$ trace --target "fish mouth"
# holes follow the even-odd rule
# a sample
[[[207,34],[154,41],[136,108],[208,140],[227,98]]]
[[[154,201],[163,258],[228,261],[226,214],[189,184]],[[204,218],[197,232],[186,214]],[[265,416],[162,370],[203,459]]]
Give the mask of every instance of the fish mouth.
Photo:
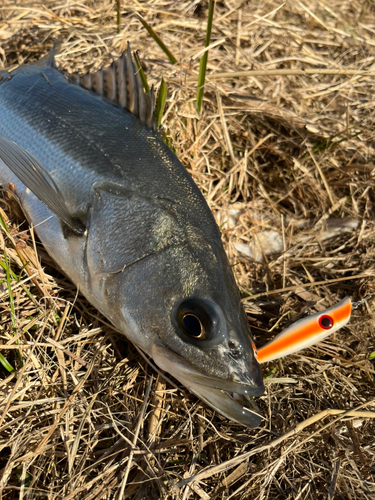
[[[152,349],[152,357],[159,367],[168,372],[186,387],[219,413],[228,418],[245,426],[253,428],[259,426],[263,418],[253,398],[264,394],[264,385],[251,385],[234,382],[230,380],[220,379],[203,373],[199,371],[192,366],[183,358],[163,344],[158,341],[153,344]]]

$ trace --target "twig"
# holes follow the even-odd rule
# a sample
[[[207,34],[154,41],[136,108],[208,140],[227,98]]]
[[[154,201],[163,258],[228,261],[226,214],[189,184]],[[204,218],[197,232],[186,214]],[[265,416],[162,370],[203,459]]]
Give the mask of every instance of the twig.
[[[369,274],[364,273],[359,275],[332,279],[309,283],[303,283],[296,285],[274,290],[267,291],[260,293],[256,294],[252,294],[246,290],[240,290],[244,293],[248,294],[254,300],[260,297],[268,295],[277,294],[283,292],[296,290],[300,288],[316,286],[332,284],[333,283],[349,280],[367,278],[372,276]]]
[[[301,76],[324,75],[330,75],[335,76],[339,75],[344,76],[375,76],[375,71],[352,69],[319,69],[310,68],[301,70],[293,69],[281,69],[259,70],[251,70],[227,72],[221,72],[206,74],[206,80],[220,80],[244,78],[248,78],[260,76]],[[196,82],[196,76],[187,76],[185,79],[186,82]],[[168,81],[175,83],[180,83],[180,78],[172,78]]]
[[[338,415],[338,417],[334,422],[330,422],[296,445],[299,447],[326,428],[345,417],[358,418],[375,418],[375,412],[367,411],[359,411],[359,409],[369,405],[375,403],[375,399],[364,404],[355,409],[346,410],[327,409],[299,423],[296,427],[285,434],[265,445],[261,446],[218,465],[207,469],[189,478],[181,480],[175,487],[179,489],[193,481],[197,482],[210,477],[215,474],[221,473],[241,463],[254,455],[273,448],[283,442],[287,439],[296,435],[307,427],[318,421],[323,419],[328,416],[333,416]],[[282,456],[287,455],[290,450],[287,450]]]
[[[139,433],[144,419],[144,415],[148,401],[153,381],[153,377],[151,375],[146,391],[143,404],[142,405],[137,424],[134,434],[132,445],[132,449],[130,453],[120,491],[119,496],[119,500],[123,500],[124,496],[124,491],[127,483],[128,477],[131,467],[134,454],[134,450],[137,442]]]

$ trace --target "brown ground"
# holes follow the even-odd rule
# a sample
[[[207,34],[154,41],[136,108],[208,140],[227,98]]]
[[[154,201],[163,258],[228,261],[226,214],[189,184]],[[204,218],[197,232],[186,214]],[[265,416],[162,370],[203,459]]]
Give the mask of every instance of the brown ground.
[[[316,347],[264,366],[268,392],[258,401],[265,418],[262,429],[248,430],[216,414],[181,386],[170,385],[151,368],[134,347],[119,337],[55,267],[41,247],[35,254],[31,231],[21,234],[15,204],[1,201],[10,234],[0,232],[1,253],[5,245],[15,277],[9,276],[15,308],[14,325],[11,320],[11,303],[6,284],[1,285],[1,353],[18,371],[12,374],[0,368],[0,498],[7,499],[275,499],[374,499],[375,367],[369,356],[375,351],[373,310],[375,237],[374,198],[375,17],[373,0],[258,2],[227,0],[216,5],[206,89],[202,116],[196,120],[195,99],[199,58],[195,57],[204,47],[207,1],[122,1],[120,35],[116,31],[115,1],[2,0],[0,4],[0,65],[11,66],[39,59],[58,37],[64,42],[57,62],[65,69],[84,72],[120,54],[128,40],[140,52],[147,78],[158,87],[162,74],[170,89],[163,123],[171,144],[204,193],[222,229],[224,243],[234,267],[258,346],[263,344],[292,321],[309,312],[325,309],[348,295],[356,302],[371,296],[354,311],[349,325]],[[144,15],[181,64],[173,67],[133,13]],[[24,362],[22,369],[15,352],[15,331]],[[319,71],[342,69],[345,75],[319,75]],[[316,74],[291,74],[292,70],[317,70]],[[286,69],[289,75],[270,75],[273,69]],[[258,76],[242,74],[250,69],[264,72]],[[274,253],[269,252],[271,236],[275,242]]]

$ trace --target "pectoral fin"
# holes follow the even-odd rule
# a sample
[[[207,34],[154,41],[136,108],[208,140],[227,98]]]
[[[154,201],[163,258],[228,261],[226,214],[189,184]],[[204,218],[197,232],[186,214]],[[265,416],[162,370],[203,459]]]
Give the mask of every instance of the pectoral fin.
[[[57,185],[51,176],[38,160],[25,150],[15,143],[0,136],[0,159],[20,180],[26,187],[57,216],[76,233],[80,235],[84,234],[85,228],[81,222],[73,218],[68,209]]]

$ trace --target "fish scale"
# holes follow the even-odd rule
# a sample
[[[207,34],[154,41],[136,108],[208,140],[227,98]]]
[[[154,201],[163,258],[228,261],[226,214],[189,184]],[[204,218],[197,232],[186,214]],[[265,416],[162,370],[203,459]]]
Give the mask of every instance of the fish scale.
[[[43,165],[54,177],[64,197],[71,205],[71,209],[85,212],[92,183],[102,179],[107,181],[124,182],[153,198],[161,195],[171,201],[184,199],[184,205],[190,206],[192,213],[189,221],[193,224],[195,213],[199,219],[205,218],[209,229],[212,224],[212,215],[207,206],[201,203],[202,195],[195,185],[191,183],[189,176],[184,168],[177,169],[173,163],[171,150],[160,140],[160,135],[147,128],[131,114],[102,100],[93,97],[91,93],[69,84],[59,72],[53,69],[43,69],[43,73],[22,74],[1,85],[0,102],[2,113],[2,119],[0,125],[0,135],[14,141],[41,161]],[[79,190],[72,192],[65,173],[66,164],[75,171],[75,179],[79,184]],[[38,130],[38,141],[35,140],[35,130]],[[151,184],[148,176],[154,177]]]

